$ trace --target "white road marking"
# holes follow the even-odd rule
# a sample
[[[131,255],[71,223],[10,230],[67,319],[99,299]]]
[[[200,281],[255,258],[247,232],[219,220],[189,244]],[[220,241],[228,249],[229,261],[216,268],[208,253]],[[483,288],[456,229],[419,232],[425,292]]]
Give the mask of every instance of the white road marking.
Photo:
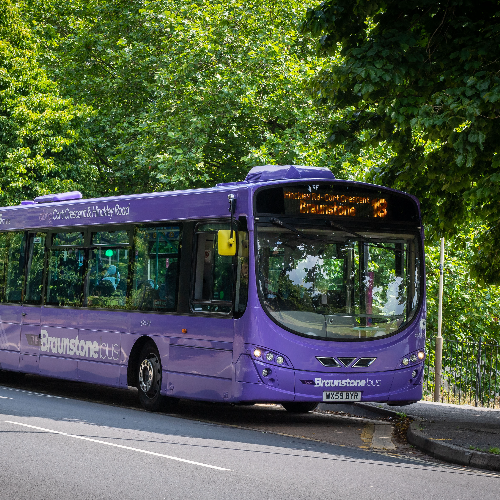
[[[32,395],[45,397],[49,397],[58,399],[62,399],[67,400],[71,398],[65,398],[67,397],[56,396],[44,393],[39,393],[25,390],[9,388],[7,387],[0,387],[1,389],[6,390],[17,392],[20,392],[28,395]],[[13,398],[8,398],[11,399]]]
[[[164,458],[198,466],[224,471],[231,471],[231,469],[224,468],[208,464],[206,464],[181,458],[140,449],[108,442],[91,438],[66,433],[59,431],[49,429],[13,421],[4,421],[7,423],[13,424],[49,433],[57,434],[73,438],[96,443],[118,448]]]

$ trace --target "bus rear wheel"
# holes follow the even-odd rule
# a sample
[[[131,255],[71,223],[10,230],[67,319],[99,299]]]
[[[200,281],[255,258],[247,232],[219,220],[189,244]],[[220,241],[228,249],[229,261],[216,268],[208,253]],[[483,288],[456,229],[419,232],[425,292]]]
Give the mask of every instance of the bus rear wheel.
[[[305,413],[313,411],[318,405],[318,403],[300,402],[289,402],[285,403],[282,403],[282,405],[288,412],[293,413]]]
[[[162,377],[162,370],[160,358],[158,350],[156,346],[153,342],[147,342],[142,349],[139,357],[137,375],[137,386],[139,394],[139,400],[144,409],[151,411],[157,411],[161,409],[164,397],[160,394]]]

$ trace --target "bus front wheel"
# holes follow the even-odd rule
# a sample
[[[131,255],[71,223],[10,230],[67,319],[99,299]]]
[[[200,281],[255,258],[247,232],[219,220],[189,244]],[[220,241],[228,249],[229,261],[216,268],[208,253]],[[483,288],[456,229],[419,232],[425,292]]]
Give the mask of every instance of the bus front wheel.
[[[147,342],[142,349],[139,357],[137,375],[137,385],[139,396],[139,400],[144,409],[151,411],[159,411],[163,402],[163,397],[160,393],[162,377],[162,370],[160,358],[158,350],[156,346],[153,342]]]
[[[317,403],[301,402],[288,402],[286,403],[282,403],[282,405],[288,412],[293,413],[306,413],[314,410],[318,405]]]

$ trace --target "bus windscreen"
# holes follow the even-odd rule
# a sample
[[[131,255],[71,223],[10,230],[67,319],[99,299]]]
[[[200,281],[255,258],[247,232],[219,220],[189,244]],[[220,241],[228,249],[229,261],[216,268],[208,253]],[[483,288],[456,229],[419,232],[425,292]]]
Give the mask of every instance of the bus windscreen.
[[[418,236],[413,234],[364,232],[360,234],[361,239],[343,231],[301,228],[300,232],[260,224],[257,231],[258,259],[258,280],[260,300],[267,314],[278,324],[295,334],[325,340],[367,340],[389,336],[399,331],[412,320],[420,300],[420,262]]]

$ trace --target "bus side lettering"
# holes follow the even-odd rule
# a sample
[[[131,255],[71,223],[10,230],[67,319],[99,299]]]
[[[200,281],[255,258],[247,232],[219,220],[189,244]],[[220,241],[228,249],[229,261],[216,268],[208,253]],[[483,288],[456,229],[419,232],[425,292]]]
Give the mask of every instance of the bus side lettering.
[[[119,346],[115,344],[110,345],[104,342],[100,344],[96,341],[84,340],[79,339],[78,335],[72,339],[65,337],[51,337],[46,330],[42,329],[40,347],[42,352],[49,352],[55,354],[84,357],[106,359],[115,361],[119,359]]]

